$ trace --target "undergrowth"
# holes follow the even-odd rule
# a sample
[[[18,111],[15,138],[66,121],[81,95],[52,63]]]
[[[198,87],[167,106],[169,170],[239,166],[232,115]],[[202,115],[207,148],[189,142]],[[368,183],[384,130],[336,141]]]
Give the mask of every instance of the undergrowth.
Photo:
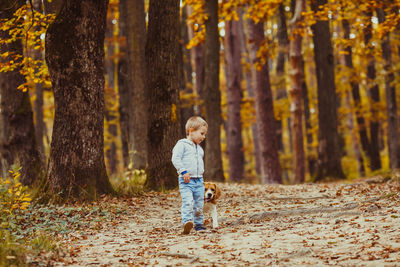
[[[134,169],[131,163],[126,172],[124,173],[123,177],[115,176],[110,178],[111,183],[114,189],[118,195],[129,196],[137,195],[143,193],[145,189],[145,184],[147,176],[145,170]]]
[[[13,166],[8,177],[0,179],[0,265],[3,266],[14,265],[19,266],[25,264],[25,257],[26,249],[18,241],[15,234],[19,229],[19,222],[21,214],[28,208],[31,202],[31,199],[26,187],[22,186],[19,180],[20,172],[20,168]]]
[[[66,250],[64,249],[62,240],[66,240],[73,236],[85,235],[87,231],[96,231],[103,228],[103,222],[108,221],[112,221],[120,215],[125,213],[124,208],[119,207],[116,201],[107,197],[98,201],[89,204],[77,203],[69,205],[60,205],[39,203],[35,199],[31,199],[31,193],[38,189],[30,189],[21,185],[19,181],[20,172],[20,168],[13,166],[7,178],[0,178],[0,266],[17,266],[46,265],[62,256],[65,256]]]

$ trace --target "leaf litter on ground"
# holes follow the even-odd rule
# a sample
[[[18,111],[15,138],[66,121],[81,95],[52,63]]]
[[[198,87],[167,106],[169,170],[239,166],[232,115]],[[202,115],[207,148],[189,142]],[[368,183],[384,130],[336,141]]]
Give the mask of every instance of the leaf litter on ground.
[[[267,265],[288,266],[314,265],[319,266],[352,266],[356,265],[371,266],[396,266],[400,260],[400,185],[398,181],[391,180],[380,183],[369,183],[361,180],[351,183],[305,184],[288,186],[280,185],[219,184],[224,194],[218,203],[220,228],[212,229],[211,219],[206,215],[207,230],[199,232],[193,231],[188,235],[183,235],[180,223],[180,198],[178,190],[162,193],[149,192],[140,196],[120,198],[104,198],[91,206],[82,205],[60,211],[61,215],[53,220],[54,225],[66,220],[65,230],[60,239],[66,252],[57,261],[51,262],[56,266],[140,266],[144,265],[155,266],[263,266]]]

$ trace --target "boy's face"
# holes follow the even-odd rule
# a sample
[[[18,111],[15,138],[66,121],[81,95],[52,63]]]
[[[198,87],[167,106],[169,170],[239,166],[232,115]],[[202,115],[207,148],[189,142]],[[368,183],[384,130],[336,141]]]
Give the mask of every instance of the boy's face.
[[[196,144],[200,144],[206,137],[207,131],[207,127],[205,126],[203,126],[196,130],[195,130],[192,128],[190,128],[189,135],[189,139],[195,143]]]

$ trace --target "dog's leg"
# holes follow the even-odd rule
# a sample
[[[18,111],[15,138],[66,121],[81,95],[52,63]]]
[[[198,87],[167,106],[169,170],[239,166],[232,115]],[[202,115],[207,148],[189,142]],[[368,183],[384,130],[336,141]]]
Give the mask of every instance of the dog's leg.
[[[216,205],[212,205],[211,216],[212,214],[213,224],[213,228],[218,228],[218,216],[217,212]]]

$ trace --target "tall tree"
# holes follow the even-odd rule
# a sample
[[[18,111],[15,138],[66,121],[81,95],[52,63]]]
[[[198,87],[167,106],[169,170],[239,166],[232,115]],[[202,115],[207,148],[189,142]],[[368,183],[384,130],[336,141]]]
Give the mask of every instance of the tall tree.
[[[205,95],[203,91],[204,87],[204,55],[205,50],[204,46],[204,42],[200,42],[191,49],[190,50],[191,61],[193,62],[193,70],[195,75],[193,79],[194,83],[194,87],[193,89],[196,95],[195,103],[194,108],[194,113],[200,116],[205,114],[205,110],[204,106],[200,100],[204,100],[204,95]],[[193,27],[189,27],[188,38],[190,41],[195,35],[195,31]],[[186,9],[188,17],[192,16],[193,11],[193,7],[187,4]]]
[[[122,152],[124,168],[128,168],[130,162],[129,155],[129,102],[129,96],[131,80],[131,76],[129,74],[129,59],[127,56],[127,47],[126,43],[127,29],[127,1],[129,0],[120,0],[119,3],[120,20],[119,21],[119,32],[121,40],[120,49],[120,54],[121,56],[118,61],[118,77],[119,111],[120,128],[121,136]]]
[[[194,94],[193,90],[192,73],[191,57],[190,50],[185,47],[189,42],[189,30],[186,22],[187,16],[187,11],[189,7],[186,5],[181,8],[180,35],[180,48],[183,52],[179,54],[181,62],[180,66],[182,66],[180,75],[181,79],[181,92],[185,94],[186,96]],[[187,98],[182,99],[181,116],[181,132],[184,136],[186,134],[185,127],[186,122],[190,117],[194,115],[193,102],[191,98]]]
[[[145,56],[146,34],[145,12],[144,5],[144,0],[132,0],[126,2],[127,11],[127,33],[127,40],[130,69],[130,75],[132,78],[132,87],[129,98],[131,103],[130,109],[129,124],[130,153],[132,153],[132,161],[135,169],[143,169],[146,167],[148,151],[147,152],[148,124],[148,104],[145,91],[146,63]]]
[[[379,89],[379,85],[375,81],[376,78],[375,57],[373,54],[374,47],[371,41],[372,37],[372,31],[373,29],[371,20],[372,16],[372,10],[367,10],[364,15],[365,15],[365,25],[363,29],[364,37],[364,42],[366,47],[365,51],[368,62],[367,67],[368,90],[370,105],[370,113],[371,113],[369,126],[370,146],[370,167],[372,171],[377,170],[381,168],[381,163],[379,149],[379,133],[380,129],[379,116],[379,110],[378,106],[380,101]]]
[[[44,101],[43,97],[44,90],[43,85],[40,81],[39,83],[35,83],[35,98],[34,105],[35,133],[37,145],[39,151],[42,158],[45,159],[45,152],[43,138],[44,140],[45,134],[46,126],[44,122],[44,116],[43,107]],[[31,51],[35,60],[44,60],[44,52],[39,49]],[[32,3],[35,11],[42,13],[43,12],[41,0],[34,0]],[[39,27],[36,28],[39,30]],[[41,37],[36,37],[39,38]],[[35,70],[38,71],[40,70]]]
[[[220,133],[220,129],[222,121],[221,114],[221,96],[219,88],[219,53],[220,49],[218,25],[218,0],[205,0],[205,11],[208,15],[208,18],[205,23],[206,28],[206,32],[204,48],[205,56],[204,90],[205,112],[205,118],[208,124],[207,142],[205,152],[205,178],[209,180],[224,181],[224,177],[222,165]]]
[[[195,81],[195,90],[197,97],[197,99],[198,103],[202,103],[201,102],[200,100],[204,100],[205,94],[204,90],[205,74],[205,47],[204,43],[201,43],[197,45],[192,49],[192,56],[194,59]],[[197,104],[196,104],[194,108],[195,114],[200,115],[204,113],[204,104]]]
[[[106,21],[106,16],[108,1],[90,0],[75,1],[71,0],[66,0],[64,4],[53,23],[49,26],[46,36],[46,60],[54,90],[55,112],[53,132],[48,169],[48,190],[59,195],[62,199],[76,198],[90,200],[96,198],[98,194],[109,193],[113,191],[107,175],[104,159],[104,78],[103,74],[104,56],[104,44]]]
[[[361,111],[361,107],[362,105],[360,93],[359,85],[356,79],[351,79],[350,81],[352,97],[354,105],[356,121],[357,123],[358,133],[361,145],[362,150],[366,152],[370,160],[371,158],[371,151],[368,138],[367,127],[364,116]],[[352,49],[350,43],[343,48],[346,52],[343,57],[344,63],[346,67],[350,71],[354,72],[353,56]],[[343,19],[342,24],[343,32],[343,36],[345,40],[350,41],[350,25],[348,19]]]
[[[314,57],[316,66],[318,95],[318,123],[319,127],[318,136],[318,168],[316,176],[316,180],[320,180],[326,177],[331,177],[342,178],[344,175],[341,164],[341,148],[339,142],[339,137],[337,125],[337,110],[334,73],[334,58],[329,25],[329,20],[317,20],[315,24],[312,26],[314,46]],[[322,6],[326,4],[328,0],[316,0],[311,3],[313,12],[318,12]]]
[[[365,120],[363,116],[360,111],[361,105],[361,101],[359,87],[357,80],[353,78],[354,72],[353,57],[352,52],[352,48],[350,44],[350,25],[348,19],[342,19],[342,25],[343,37],[348,43],[343,48],[346,53],[340,57],[340,61],[343,66],[345,66],[346,71],[350,73],[350,79],[351,94],[353,99],[356,119],[358,128],[358,133],[361,144],[361,148],[368,153],[370,152],[369,147],[369,143],[366,129]],[[364,161],[360,150],[357,138],[356,139],[352,133],[352,144],[357,161],[359,174],[363,177],[365,174]],[[353,114],[349,114],[348,118],[348,122],[349,132],[352,132],[354,128]],[[351,106],[349,97],[350,96],[346,95],[345,100],[345,105],[349,107]]]
[[[149,103],[148,124],[148,149],[147,186],[152,189],[173,188],[177,185],[178,180],[176,171],[171,162],[171,158],[165,155],[171,155],[172,149],[176,142],[180,137],[179,102],[179,93],[180,79],[178,71],[179,58],[175,55],[182,52],[179,48],[178,38],[180,29],[179,22],[179,0],[168,0],[162,1],[150,0],[149,9],[149,16],[148,31],[145,54],[146,55],[147,87]]]
[[[302,14],[306,9],[306,0],[297,0],[294,14],[290,23],[292,38],[290,42],[290,50],[289,54],[290,60],[290,83],[291,87],[289,91],[290,98],[292,130],[293,150],[293,166],[294,180],[297,184],[305,181],[305,156],[304,151],[303,128],[302,118],[303,114],[302,103],[302,87],[304,76],[302,62],[302,37],[301,24],[304,18]]]
[[[285,61],[288,59],[289,41],[287,30],[285,11],[284,3],[280,3],[278,10],[278,30],[277,34],[278,42],[278,53],[276,63],[276,100],[285,99],[287,98],[286,85],[285,65]],[[283,142],[283,129],[282,118],[277,119],[277,132],[278,144],[279,150],[284,151]],[[287,128],[291,134],[291,120],[289,117],[288,122],[289,127]]]
[[[272,183],[282,183],[281,167],[279,160],[278,147],[276,135],[276,121],[274,115],[272,94],[271,89],[269,75],[268,63],[260,63],[260,69],[254,68],[253,77],[255,84],[255,105],[259,138],[261,174],[261,181],[263,184]],[[250,48],[252,57],[251,60],[253,64],[259,62],[259,58],[257,58],[257,52],[264,41],[264,28],[262,22],[255,23],[252,19],[248,20]]]
[[[313,147],[313,136],[311,132],[312,131],[311,118],[310,102],[308,92],[308,88],[307,83],[305,77],[305,61],[303,56],[302,54],[301,61],[301,66],[303,75],[304,75],[302,83],[302,93],[304,112],[304,116],[307,145],[307,149],[308,153],[307,156],[308,170],[311,177],[314,177],[316,170],[316,166],[317,162],[315,153],[313,153],[314,148]]]
[[[394,75],[392,67],[392,62],[391,49],[389,37],[389,33],[386,33],[383,39],[381,44],[382,48],[382,54],[384,61],[384,68],[386,72],[385,77],[386,106],[387,108],[387,141],[388,145],[389,157],[390,168],[395,169],[400,168],[399,136],[398,127],[399,126],[398,119],[396,99],[396,92],[394,84]],[[384,10],[378,7],[377,12],[379,23],[384,23],[386,19]]]
[[[239,29],[239,22],[235,20],[226,21],[225,32],[225,54],[227,85],[227,121],[226,132],[229,167],[229,179],[232,181],[238,182],[243,179],[244,167],[244,160],[242,134],[242,129],[240,113],[240,108],[242,96],[241,88],[242,72]]]
[[[25,78],[20,72],[22,67],[18,67],[7,72],[0,72],[0,160],[1,176],[5,178],[12,164],[18,164],[22,167],[21,174],[21,182],[26,185],[32,185],[42,178],[43,167],[36,143],[35,136],[32,109],[28,92],[23,92],[16,88],[25,82]],[[8,31],[0,30],[0,38],[3,40],[10,40],[11,42],[0,44],[0,54],[7,53],[11,58],[0,59],[1,60],[14,60],[14,57],[23,57],[23,45],[20,39],[14,40]],[[14,12],[25,4],[25,1],[21,0],[16,1],[8,0],[0,2],[0,20],[9,20],[13,18]]]
[[[116,52],[118,54],[115,40],[117,32],[115,29],[119,25],[115,25],[112,21],[115,17],[116,8],[115,4],[110,4],[108,8],[108,18],[106,23],[105,46],[105,65],[104,63],[105,72],[105,147],[106,166],[109,173],[114,175],[117,171],[118,164],[117,157],[117,147],[116,142],[118,134],[118,127],[117,123],[118,111],[116,108],[117,95],[116,91],[118,87],[117,72],[118,61]]]
[[[241,52],[245,62],[245,67],[243,68],[243,72],[246,83],[247,94],[249,98],[254,99],[254,88],[252,76],[252,70],[255,67],[251,65],[250,59],[249,48],[248,50],[247,43],[248,39],[245,33],[245,27],[243,17],[243,12],[240,8],[239,15],[240,13],[239,20],[239,28],[240,34],[239,34],[241,42]],[[252,136],[253,140],[254,152],[253,151],[255,162],[255,170],[257,175],[261,175],[260,159],[259,154],[259,149],[258,128],[256,122],[253,122],[251,125]]]

